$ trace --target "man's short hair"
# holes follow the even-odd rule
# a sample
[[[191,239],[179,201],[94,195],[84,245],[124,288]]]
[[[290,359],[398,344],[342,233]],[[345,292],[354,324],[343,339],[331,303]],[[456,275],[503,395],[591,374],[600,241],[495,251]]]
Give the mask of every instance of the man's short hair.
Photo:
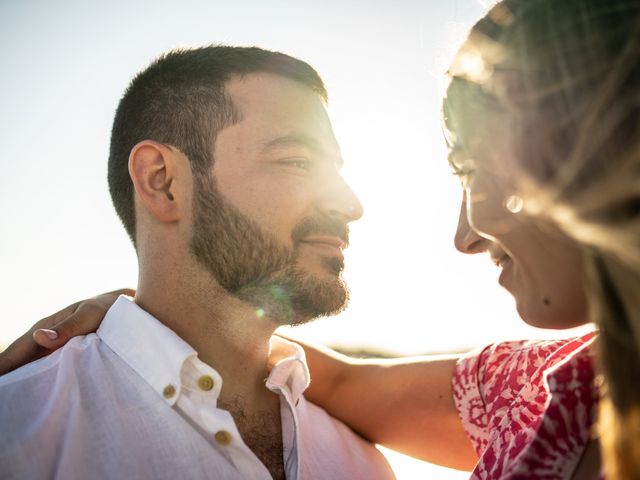
[[[128,161],[131,150],[139,141],[152,140],[174,146],[187,156],[194,175],[202,175],[208,172],[213,162],[212,150],[218,131],[239,121],[238,114],[225,88],[226,84],[232,77],[261,72],[272,73],[298,82],[308,87],[327,102],[327,94],[324,84],[316,71],[307,63],[282,53],[254,47],[240,47],[213,45],[194,49],[176,49],[161,55],[131,81],[117,108],[112,129],[108,169],[108,182],[113,204],[127,232],[135,245],[135,225],[134,190],[128,171]]]

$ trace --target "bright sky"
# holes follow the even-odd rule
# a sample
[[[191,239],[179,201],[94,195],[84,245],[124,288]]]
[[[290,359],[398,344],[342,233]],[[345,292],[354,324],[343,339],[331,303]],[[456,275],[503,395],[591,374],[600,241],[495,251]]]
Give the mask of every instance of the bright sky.
[[[127,1],[93,2],[66,0],[56,2],[7,0],[0,3],[0,140],[1,150],[0,201],[4,214],[0,239],[1,292],[0,345],[8,344],[38,319],[80,299],[120,287],[137,285],[135,254],[111,206],[106,181],[106,163],[111,123],[117,102],[132,75],[163,50],[177,46],[219,43],[254,45],[283,51],[310,62],[323,76],[330,93],[330,112],[346,163],[344,174],[365,205],[365,217],[353,225],[346,274],[352,293],[351,307],[343,314],[298,329],[292,334],[335,345],[374,347],[400,354],[459,351],[504,338],[547,337],[558,335],[526,327],[516,315],[511,297],[497,285],[498,272],[486,255],[464,257],[452,245],[460,194],[458,182],[448,171],[438,117],[441,75],[464,32],[485,10],[479,0],[352,0],[348,2],[336,0],[245,0]],[[415,463],[394,459],[399,478],[414,478],[418,471]],[[437,478],[465,478],[439,471]]]

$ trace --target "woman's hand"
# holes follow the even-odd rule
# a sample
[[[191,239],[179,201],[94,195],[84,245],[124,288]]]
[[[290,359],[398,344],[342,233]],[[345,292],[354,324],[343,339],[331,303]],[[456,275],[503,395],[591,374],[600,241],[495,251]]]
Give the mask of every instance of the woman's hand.
[[[108,310],[121,294],[132,296],[136,294],[133,289],[121,289],[75,303],[35,323],[30,330],[13,342],[7,349],[0,353],[0,376],[39,358],[47,355],[61,347],[74,336],[83,335],[96,331]]]

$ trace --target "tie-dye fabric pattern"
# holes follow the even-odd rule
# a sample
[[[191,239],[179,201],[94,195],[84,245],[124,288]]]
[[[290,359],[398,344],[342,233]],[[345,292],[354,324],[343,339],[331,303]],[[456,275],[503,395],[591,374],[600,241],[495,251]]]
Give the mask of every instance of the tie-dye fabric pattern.
[[[594,373],[590,346],[593,341],[593,333],[579,338],[551,341],[517,341],[494,344],[465,356],[458,363],[453,380],[454,400],[466,431],[480,458],[472,474],[471,479],[568,479],[576,467],[588,442],[597,411],[598,392],[594,385]]]

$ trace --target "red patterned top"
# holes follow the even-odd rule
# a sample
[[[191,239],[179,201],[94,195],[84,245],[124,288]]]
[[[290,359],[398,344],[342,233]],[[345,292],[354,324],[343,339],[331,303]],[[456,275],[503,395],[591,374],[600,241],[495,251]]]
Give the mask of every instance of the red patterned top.
[[[454,400],[466,431],[480,459],[472,474],[471,479],[565,479],[570,477],[579,462],[590,436],[590,432],[596,417],[598,393],[594,383],[594,373],[590,346],[593,342],[593,333],[581,337],[567,340],[541,341],[517,341],[494,344],[464,356],[458,363],[453,380]]]

